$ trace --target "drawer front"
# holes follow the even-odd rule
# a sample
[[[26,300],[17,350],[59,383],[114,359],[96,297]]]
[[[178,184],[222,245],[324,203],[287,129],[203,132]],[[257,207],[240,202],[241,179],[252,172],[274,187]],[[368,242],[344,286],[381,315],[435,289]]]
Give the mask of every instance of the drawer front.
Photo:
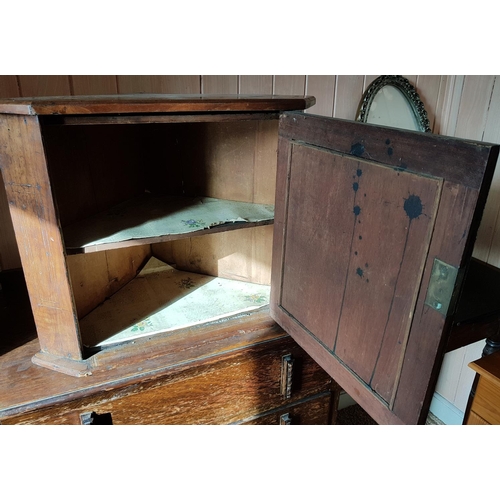
[[[480,376],[476,391],[471,408],[471,411],[475,413],[480,417],[484,419],[487,423],[496,425],[500,424],[500,387],[482,376]]]
[[[2,423],[33,424],[80,424],[82,419],[91,421],[90,413],[110,419],[115,424],[229,424],[291,404],[313,395],[333,390],[341,391],[320,367],[300,348],[288,336],[268,343],[252,346],[218,361],[207,360],[205,364],[192,369],[187,368],[173,375],[101,393],[93,396],[7,419]]]
[[[467,421],[466,425],[489,425],[489,423],[481,417],[474,412],[470,411]]]
[[[335,423],[337,406],[335,393],[328,392],[307,399],[292,405],[283,407],[265,414],[256,416],[236,423],[243,425],[326,425]]]

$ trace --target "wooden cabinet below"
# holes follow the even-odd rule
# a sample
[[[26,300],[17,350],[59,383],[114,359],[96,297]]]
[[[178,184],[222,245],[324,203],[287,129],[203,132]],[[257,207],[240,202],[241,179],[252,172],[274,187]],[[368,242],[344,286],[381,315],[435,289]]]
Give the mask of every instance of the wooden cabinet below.
[[[199,328],[190,328],[176,334],[146,339],[95,354],[92,376],[77,378],[34,365],[30,358],[40,348],[36,339],[14,348],[0,357],[0,424],[151,424],[320,424],[335,423],[340,388],[269,316],[267,309]],[[23,310],[16,301],[16,314],[22,314]]]
[[[469,365],[478,375],[478,380],[469,413],[465,417],[464,422],[468,425],[486,425],[491,424],[496,425],[500,424],[500,351],[499,351],[469,364]]]

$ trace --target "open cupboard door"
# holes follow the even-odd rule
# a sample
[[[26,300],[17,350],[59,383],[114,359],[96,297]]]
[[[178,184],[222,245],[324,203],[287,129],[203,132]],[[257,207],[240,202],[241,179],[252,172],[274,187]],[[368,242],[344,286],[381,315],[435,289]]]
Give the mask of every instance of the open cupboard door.
[[[470,257],[498,154],[498,146],[348,121],[291,112],[281,115],[279,132],[277,189],[274,234],[271,315],[379,424],[416,424],[425,422],[464,276]]]

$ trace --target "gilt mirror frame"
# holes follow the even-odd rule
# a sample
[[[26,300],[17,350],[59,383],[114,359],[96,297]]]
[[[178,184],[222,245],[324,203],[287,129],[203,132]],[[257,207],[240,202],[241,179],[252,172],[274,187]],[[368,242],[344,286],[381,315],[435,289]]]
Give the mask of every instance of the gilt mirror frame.
[[[401,76],[382,75],[375,79],[368,87],[364,94],[358,110],[357,120],[366,123],[370,123],[369,118],[370,111],[376,97],[385,87],[390,86],[396,88],[403,96],[414,117],[417,131],[431,133],[430,123],[424,105],[415,89],[408,79]],[[390,122],[383,125],[391,126]]]

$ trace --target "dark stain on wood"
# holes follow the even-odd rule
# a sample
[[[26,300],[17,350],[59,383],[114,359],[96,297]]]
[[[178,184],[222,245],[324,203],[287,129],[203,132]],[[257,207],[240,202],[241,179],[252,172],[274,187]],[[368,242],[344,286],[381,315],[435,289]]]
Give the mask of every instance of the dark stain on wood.
[[[360,143],[354,143],[356,144],[352,144],[350,152],[350,154],[355,156],[360,157],[362,156],[365,150],[364,145]]]
[[[419,196],[412,194],[405,200],[404,205],[404,209],[411,222],[411,220],[415,219],[422,215],[423,209],[422,201]]]

